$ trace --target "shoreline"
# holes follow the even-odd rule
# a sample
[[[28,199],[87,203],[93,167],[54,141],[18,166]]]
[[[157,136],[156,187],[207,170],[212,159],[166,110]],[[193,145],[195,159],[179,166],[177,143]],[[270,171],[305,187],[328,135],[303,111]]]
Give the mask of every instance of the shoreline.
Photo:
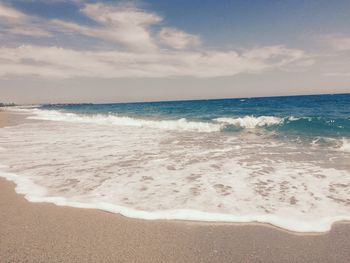
[[[346,222],[336,222],[328,233],[301,233],[288,231],[269,224],[259,223],[202,222],[177,220],[147,220],[127,218],[121,215],[94,209],[87,209],[59,206],[49,203],[32,203],[27,201],[24,196],[15,192],[15,184],[0,177],[0,246],[0,256],[6,262],[162,262],[307,262],[348,262],[350,258],[350,224]],[[22,123],[24,118],[0,110],[0,127]]]
[[[0,177],[0,236],[3,237],[0,242],[0,254],[6,262],[179,262],[348,262],[350,255],[350,225],[344,222],[334,224],[330,232],[319,234],[296,234],[268,225],[252,223],[243,224],[225,223],[213,223],[199,222],[131,219],[120,215],[94,209],[83,209],[59,206],[48,203],[30,203],[25,198],[14,191],[15,184]]]

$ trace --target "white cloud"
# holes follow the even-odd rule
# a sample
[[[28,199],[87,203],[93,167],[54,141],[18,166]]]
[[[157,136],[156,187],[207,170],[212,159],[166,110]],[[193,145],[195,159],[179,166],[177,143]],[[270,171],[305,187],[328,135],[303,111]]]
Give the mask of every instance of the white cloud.
[[[328,35],[323,37],[322,36],[322,41],[327,45],[333,49],[337,51],[346,51],[350,50],[350,38],[349,36],[339,35]]]
[[[154,41],[150,27],[151,26],[160,22],[162,18],[155,14],[143,11],[132,6],[111,6],[97,3],[99,4],[87,4],[80,11],[97,22],[97,26],[83,26],[75,23],[58,20],[51,21],[52,24],[60,27],[58,29],[64,32],[76,33],[113,42],[119,44],[121,44],[130,49],[143,50],[156,48],[156,44]]]
[[[20,12],[15,9],[5,5],[0,2],[0,18],[13,19],[22,19],[26,16],[24,14]]]
[[[4,77],[12,75],[33,75],[43,77],[70,78],[75,77],[118,78],[125,77],[163,77],[182,76],[207,77],[230,76],[242,73],[248,73],[261,72],[268,69],[280,67],[299,59],[303,57],[303,53],[298,50],[289,49],[279,46],[257,49],[245,52],[241,54],[233,51],[226,52],[220,51],[162,51],[139,53],[140,52],[117,51],[81,51],[56,47],[44,47],[28,45],[14,48],[0,48],[0,59],[2,62],[0,66],[0,76]],[[276,55],[284,57],[273,62],[268,61]]]
[[[199,37],[195,35],[190,34],[180,30],[172,28],[162,28],[158,34],[159,41],[163,44],[169,47],[176,49],[182,49],[194,47],[199,46],[201,41]]]
[[[99,4],[87,4],[80,11],[99,24],[95,26],[83,26],[75,23],[58,20],[50,21],[55,25],[61,27],[60,30],[72,33],[77,33],[88,36],[106,40],[121,44],[128,48],[142,50],[157,48],[159,43],[170,48],[179,49],[183,49],[193,47],[200,45],[200,41],[199,37],[174,28],[163,28],[158,32],[157,37],[153,37],[151,26],[157,24],[162,21],[162,18],[156,14],[144,11],[132,6],[111,6],[98,3]]]
[[[0,30],[1,33],[9,35],[10,34],[14,35],[18,35],[34,37],[48,37],[53,35],[50,32],[43,30],[40,28],[34,25],[30,25],[20,24],[18,25],[13,25],[10,27],[5,27],[5,26],[2,28]]]
[[[160,22],[162,20],[158,15],[140,10],[134,7],[126,6],[110,6],[102,4],[87,4],[81,11],[91,18],[98,22],[102,25],[102,29],[93,29],[97,37],[103,38],[105,37],[114,40],[127,46],[139,49],[144,49],[155,48],[155,44],[151,35],[150,26]]]
[[[25,14],[15,9],[0,2],[0,32],[4,35],[8,34],[9,35],[21,35],[38,37],[51,36],[51,33],[42,27],[42,21],[39,19]]]
[[[156,14],[139,9],[133,6],[115,6],[100,4],[87,4],[80,11],[96,22],[93,26],[82,25],[61,20],[52,20],[41,23],[42,27],[38,27],[38,22],[36,18],[20,13],[6,11],[7,17],[11,17],[11,23],[7,24],[9,32],[25,35],[27,33],[41,37],[46,34],[53,34],[57,31],[64,34],[79,34],[124,46],[120,48],[115,46],[107,50],[93,48],[76,50],[66,47],[27,45],[19,45],[15,47],[0,47],[0,77],[19,76],[33,76],[49,78],[65,78],[84,77],[107,78],[140,77],[168,77],[187,76],[204,78],[208,77],[231,76],[242,73],[258,73],[271,69],[282,68],[299,61],[307,57],[303,51],[282,46],[272,46],[256,48],[239,52],[233,50],[223,51],[207,49],[201,45],[199,37],[174,28],[164,27],[157,32],[152,26],[161,24],[162,18]]]

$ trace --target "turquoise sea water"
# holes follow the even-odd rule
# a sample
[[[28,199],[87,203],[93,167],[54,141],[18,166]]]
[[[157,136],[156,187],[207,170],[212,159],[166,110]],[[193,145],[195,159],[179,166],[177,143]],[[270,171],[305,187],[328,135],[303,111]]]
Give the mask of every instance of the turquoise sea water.
[[[158,120],[175,120],[185,118],[190,121],[207,122],[214,122],[219,118],[238,118],[251,117],[270,116],[281,118],[281,122],[277,123],[267,123],[261,126],[269,129],[291,134],[298,134],[302,136],[329,136],[333,137],[350,136],[350,94],[338,94],[333,95],[294,96],[282,97],[248,98],[230,99],[181,101],[159,102],[133,103],[97,104],[44,105],[40,108],[50,110],[60,110],[79,114],[92,115],[98,114],[124,116],[135,118]],[[223,131],[236,131],[244,128],[244,123],[228,124],[223,129]]]

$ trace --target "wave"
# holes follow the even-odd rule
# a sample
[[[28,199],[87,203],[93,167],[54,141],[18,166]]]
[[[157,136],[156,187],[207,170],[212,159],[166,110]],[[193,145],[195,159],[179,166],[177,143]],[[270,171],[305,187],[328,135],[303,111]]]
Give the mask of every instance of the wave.
[[[247,128],[251,129],[253,128],[279,124],[283,122],[282,118],[270,116],[263,116],[257,117],[249,116],[234,118],[218,118],[213,120],[216,122],[210,123],[211,122],[190,121],[184,118],[173,120],[151,120],[134,118],[126,116],[108,115],[97,114],[95,115],[81,115],[73,113],[62,112],[54,110],[47,110],[35,109],[31,111],[36,115],[28,117],[29,119],[46,120],[56,121],[75,122],[85,123],[106,124],[125,126],[143,127],[163,129],[166,130],[192,131],[203,132],[218,132],[223,130],[228,125],[234,125],[241,128]]]
[[[179,119],[175,120],[153,120],[139,119],[130,117],[111,115],[103,115],[99,114],[95,115],[80,115],[72,113],[66,113],[53,110],[40,110],[36,109],[32,112],[36,114],[27,118],[32,119],[58,121],[87,123],[102,124],[107,124],[123,126],[143,127],[163,129],[166,130],[192,131],[201,132],[217,132],[222,129],[222,125],[207,122],[201,122],[189,121],[184,118]]]
[[[97,114],[95,115],[81,115],[73,113],[62,112],[54,110],[49,110],[33,109],[32,112],[36,115],[28,117],[30,119],[60,121],[85,123],[106,124],[110,124],[124,126],[145,127],[162,129],[167,130],[193,131],[202,132],[217,132],[223,130],[228,125],[233,125],[242,128],[249,128],[249,129],[266,126],[280,124],[284,121],[282,118],[271,116],[263,116],[257,117],[249,116],[234,118],[217,118],[212,122],[190,121],[184,118],[173,120],[151,120],[134,118],[126,116],[108,115]]]
[[[244,116],[246,117],[232,118],[225,118],[227,117],[219,118],[218,118],[214,120],[220,123],[230,124],[241,127],[242,128],[248,128],[250,129],[258,127],[281,124],[283,121],[283,119],[278,117],[268,116],[252,117],[254,116]]]
[[[245,129],[250,129],[263,128],[269,130],[275,130],[281,132],[304,135],[334,137],[350,137],[350,119],[333,119],[317,117],[299,117],[289,116],[285,117],[271,116],[254,116],[232,117],[221,117],[206,121],[201,121],[189,120],[185,118],[175,119],[145,119],[126,116],[119,116],[116,114],[91,114],[73,113],[56,110],[30,109],[21,109],[16,110],[32,114],[29,119],[60,121],[76,123],[86,123],[108,125],[140,127],[152,128],[166,130],[180,131],[203,132],[207,133],[224,131],[225,132],[236,132]]]
[[[218,123],[222,123],[235,126],[241,128],[251,129],[258,128],[263,128],[272,129],[283,132],[291,133],[295,133],[304,135],[321,136],[327,136],[346,137],[350,136],[350,120],[345,118],[333,119],[329,118],[317,117],[297,117],[291,116],[287,117],[265,116],[256,117],[250,116],[244,116],[246,117],[234,118],[228,118],[224,117],[215,119]],[[345,145],[344,147],[349,147]],[[346,142],[343,144],[347,144]]]

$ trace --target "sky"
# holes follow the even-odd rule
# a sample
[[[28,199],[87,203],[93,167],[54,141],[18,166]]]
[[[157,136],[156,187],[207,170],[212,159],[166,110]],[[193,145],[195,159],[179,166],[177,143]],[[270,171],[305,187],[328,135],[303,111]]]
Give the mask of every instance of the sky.
[[[155,0],[115,1],[53,0],[0,0],[0,102],[13,102],[21,104],[91,102],[97,103],[140,101],[223,98],[332,93],[350,93],[350,1],[303,0]]]

